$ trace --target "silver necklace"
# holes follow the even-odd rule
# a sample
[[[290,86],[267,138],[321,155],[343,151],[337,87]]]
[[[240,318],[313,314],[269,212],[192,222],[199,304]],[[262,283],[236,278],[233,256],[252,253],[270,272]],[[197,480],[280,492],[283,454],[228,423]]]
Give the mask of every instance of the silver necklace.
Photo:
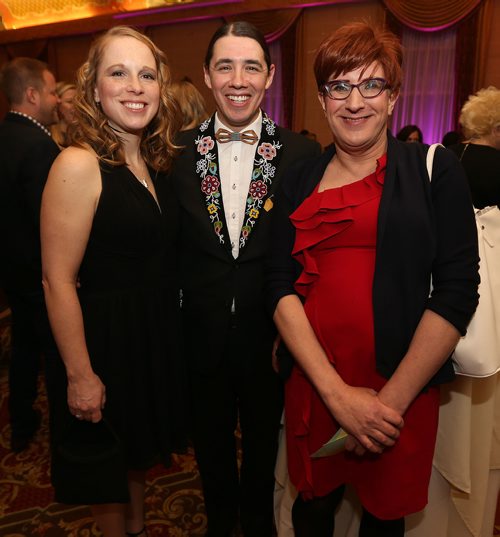
[[[41,129],[51,138],[51,134],[49,130],[43,125],[35,119],[32,117],[26,114],[16,110],[10,110],[10,113],[15,114],[30,120],[31,121]]]
[[[129,169],[129,170],[139,183],[147,189],[149,189],[149,185],[147,179],[139,177],[131,168],[128,164],[127,166]]]

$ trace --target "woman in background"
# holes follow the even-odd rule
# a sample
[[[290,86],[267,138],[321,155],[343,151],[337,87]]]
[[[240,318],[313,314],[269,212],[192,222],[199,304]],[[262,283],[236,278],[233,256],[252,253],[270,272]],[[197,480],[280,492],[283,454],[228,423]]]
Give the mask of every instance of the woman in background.
[[[423,143],[423,137],[422,133],[420,129],[417,125],[406,125],[397,133],[396,138],[399,140],[406,142],[414,143],[416,142]]]
[[[209,115],[206,110],[205,101],[198,89],[194,85],[189,78],[185,77],[179,82],[174,82],[171,87],[173,94],[179,105],[183,118],[183,123],[180,129],[183,131],[191,129],[201,124]]]
[[[275,322],[295,364],[286,385],[285,414],[290,479],[300,493],[291,511],[296,537],[331,537],[334,527],[334,512],[343,495],[345,483],[352,484],[364,507],[359,536],[403,537],[405,516],[425,507],[436,433],[439,401],[438,385],[454,377],[449,357],[477,305],[477,239],[467,184],[460,166],[451,153],[439,148],[435,156],[432,184],[426,172],[426,150],[424,145],[401,143],[388,134],[387,123],[398,96],[402,77],[402,46],[394,35],[360,22],[340,28],[319,47],[314,66],[320,101],[335,144],[315,161],[306,161],[287,177],[274,204],[274,226],[268,272],[268,295]],[[341,427],[347,432],[346,451],[317,458],[313,456]],[[433,292],[428,296],[432,276]]]
[[[462,139],[461,133],[457,131],[450,131],[444,134],[441,142],[444,147],[449,147],[452,145],[459,144]]]
[[[178,362],[178,298],[173,240],[176,219],[164,173],[169,168],[176,151],[173,141],[178,123],[177,108],[168,87],[170,75],[164,54],[147,37],[128,27],[115,27],[98,39],[91,48],[87,62],[79,69],[75,113],[79,126],[72,139],[73,145],[62,151],[52,167],[43,196],[41,216],[43,279],[48,314],[65,368],[50,375],[52,434],[52,479],[58,502],[88,504],[104,537],[146,536],[143,502],[146,470],[158,462],[169,464],[171,450],[184,445],[182,377]]]
[[[59,122],[51,127],[51,133],[54,140],[61,148],[69,146],[68,133],[68,128],[70,124],[74,122],[75,113],[74,112],[74,98],[76,94],[76,85],[63,82],[58,82],[56,86],[56,92],[59,98],[58,112]]]
[[[474,536],[489,537],[493,535],[500,485],[500,372],[485,378],[457,377],[454,382],[443,387],[441,397],[440,418],[433,470],[429,495],[429,504],[422,515],[412,520],[408,537],[470,537]],[[500,202],[500,90],[494,87],[487,87],[470,96],[462,108],[459,120],[467,141],[450,147],[460,158],[465,169],[475,208],[480,209],[490,206],[498,206]],[[492,300],[498,312],[499,296],[491,296]],[[490,272],[489,278],[497,280],[500,275]],[[492,208],[497,214],[496,218],[500,219],[498,208]]]
[[[491,86],[480,90],[469,98],[462,108],[459,121],[462,126],[466,141],[449,147],[456,153],[465,169],[471,191],[474,206],[479,209],[491,205],[500,205],[500,90]]]

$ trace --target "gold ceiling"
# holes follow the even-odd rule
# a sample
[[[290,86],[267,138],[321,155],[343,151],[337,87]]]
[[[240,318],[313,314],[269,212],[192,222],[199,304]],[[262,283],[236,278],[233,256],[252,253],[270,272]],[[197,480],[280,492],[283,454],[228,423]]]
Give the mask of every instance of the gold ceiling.
[[[115,13],[140,10],[154,7],[195,3],[197,0],[0,0],[0,14],[4,28],[9,30],[58,22],[85,18]]]

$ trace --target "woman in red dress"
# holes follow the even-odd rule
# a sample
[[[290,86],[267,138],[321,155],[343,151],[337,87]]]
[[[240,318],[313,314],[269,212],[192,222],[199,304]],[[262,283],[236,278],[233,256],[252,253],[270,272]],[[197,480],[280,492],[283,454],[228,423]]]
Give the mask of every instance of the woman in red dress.
[[[335,142],[317,161],[304,163],[289,174],[276,201],[273,244],[268,276],[270,305],[281,336],[296,361],[286,385],[285,410],[290,477],[299,493],[292,512],[296,537],[332,537],[335,511],[347,482],[353,485],[364,507],[359,536],[404,536],[404,516],[422,509],[426,503],[437,426],[439,398],[438,385],[454,377],[450,356],[477,305],[478,263],[475,225],[467,183],[456,157],[440,147],[435,155],[432,183],[426,172],[426,145],[400,143],[387,132],[387,122],[397,100],[401,81],[401,47],[395,35],[358,23],[341,28],[321,45],[314,62],[320,100]],[[343,451],[324,457],[310,457],[342,427],[348,434]]]

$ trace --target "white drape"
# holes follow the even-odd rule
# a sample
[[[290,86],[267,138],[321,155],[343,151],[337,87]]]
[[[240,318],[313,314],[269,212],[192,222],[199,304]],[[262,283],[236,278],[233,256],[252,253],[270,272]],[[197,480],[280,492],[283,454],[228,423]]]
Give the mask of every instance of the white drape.
[[[454,120],[455,70],[455,60],[456,30],[452,29],[436,32],[421,32],[405,29],[403,33],[402,40],[404,51],[404,78],[400,96],[395,108],[391,124],[391,130],[395,136],[403,126],[410,124],[416,125],[422,130],[424,142],[429,144],[440,141],[445,133],[453,129]]]
[[[275,66],[275,71],[273,83],[267,91],[262,103],[262,107],[271,118],[279,125],[284,126],[284,108],[282,82],[281,59],[281,45],[279,40],[276,40],[269,44],[269,48],[272,62]]]

